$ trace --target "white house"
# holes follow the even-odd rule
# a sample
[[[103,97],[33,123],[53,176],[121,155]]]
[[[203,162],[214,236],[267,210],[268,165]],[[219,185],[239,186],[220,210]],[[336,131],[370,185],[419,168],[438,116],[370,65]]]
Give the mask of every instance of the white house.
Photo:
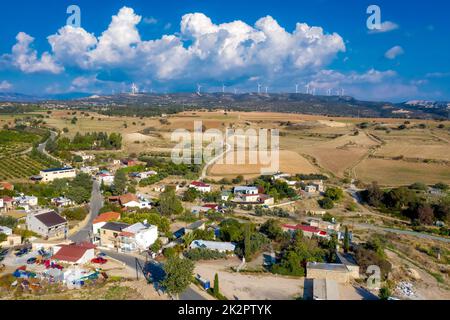
[[[146,179],[150,177],[159,174],[155,171],[148,171],[146,172],[140,172],[136,174],[136,178],[141,179]]]
[[[38,198],[34,196],[27,196],[22,194],[18,197],[15,197],[14,200],[16,204],[16,206],[24,208],[25,210],[29,210],[31,208],[29,207],[34,207],[38,205]]]
[[[83,162],[86,161],[91,161],[95,160],[95,155],[91,154],[87,154],[84,152],[73,152],[74,155],[81,157],[81,158]]]
[[[233,200],[234,202],[243,203],[255,203],[259,202],[260,196],[259,194],[236,194],[234,200]]]
[[[309,193],[313,193],[317,192],[317,187],[314,185],[309,185],[305,187],[305,192]]]
[[[71,264],[84,264],[88,263],[95,258],[95,250],[96,246],[90,243],[82,243],[80,244],[68,244],[70,245],[62,244],[53,246],[53,251],[54,255],[52,256],[52,260],[58,261]]]
[[[99,175],[100,182],[107,186],[111,186],[114,182],[114,175],[113,175],[109,173],[103,173]]]
[[[84,166],[80,168],[80,171],[87,174],[94,174],[99,171],[99,168],[94,166]]]
[[[140,250],[147,250],[151,245],[155,243],[158,238],[158,230],[157,226],[152,225],[148,225],[146,221],[143,223],[137,223],[128,227],[124,229],[119,233],[120,241],[120,248],[122,251],[129,252]]]
[[[50,182],[56,180],[54,179],[75,178],[76,176],[76,172],[74,168],[68,167],[64,167],[66,168],[55,168],[43,170],[40,173],[43,182]]]
[[[200,181],[193,181],[189,186],[189,188],[192,188],[198,190],[199,192],[206,193],[211,192],[211,186],[208,184],[204,183]]]
[[[63,196],[64,197],[60,197],[51,199],[51,203],[57,206],[58,207],[65,207],[74,205],[74,201],[70,200],[71,199],[66,198]]]
[[[152,202],[149,200],[141,196],[137,196],[133,194],[127,194],[119,197],[119,201],[122,206],[126,208],[133,208],[146,209],[144,208],[150,209],[152,206]]]
[[[234,188],[234,194],[237,195],[256,195],[259,193],[259,189],[257,187],[251,186],[239,186]]]

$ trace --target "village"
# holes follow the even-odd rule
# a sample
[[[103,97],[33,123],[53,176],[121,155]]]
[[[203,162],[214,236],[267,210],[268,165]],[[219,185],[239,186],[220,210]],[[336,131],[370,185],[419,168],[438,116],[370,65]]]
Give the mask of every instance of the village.
[[[268,214],[288,219],[289,213],[282,208],[302,199],[318,198],[326,192],[326,185],[322,179],[304,181],[293,175],[280,173],[266,177],[263,185],[242,185],[242,178],[236,180],[237,184],[228,186],[196,180],[190,181],[182,180],[166,184],[160,182],[149,186],[139,187],[139,182],[158,176],[158,172],[141,161],[134,159],[112,160],[108,166],[83,165],[78,167],[48,168],[30,179],[38,185],[78,179],[82,174],[85,183],[92,183],[92,197],[81,206],[64,194],[57,197],[43,199],[31,193],[26,194],[15,191],[13,183],[1,182],[1,190],[11,195],[0,197],[1,221],[9,221],[10,226],[0,226],[0,232],[5,235],[2,239],[1,246],[2,273],[10,272],[17,279],[10,284],[31,293],[38,292],[45,283],[58,283],[71,288],[80,288],[88,281],[105,281],[112,276],[125,274],[125,278],[144,278],[153,283],[152,273],[144,267],[150,260],[159,264],[172,255],[189,256],[197,255],[196,260],[213,259],[197,269],[197,286],[192,286],[196,297],[205,297],[202,291],[210,289],[214,274],[210,274],[211,263],[222,259],[236,271],[267,268],[276,263],[277,258],[267,239],[255,240],[253,253],[238,243],[243,240],[231,234],[231,225],[249,222],[251,214],[257,219]],[[322,209],[306,211],[304,220],[294,223],[279,223],[271,218],[258,228],[269,228],[268,237],[279,230],[283,234],[327,241],[333,239],[337,256],[333,263],[319,262],[310,262],[305,266],[306,276],[312,284],[310,291],[302,294],[312,299],[336,299],[339,295],[339,285],[351,288],[350,283],[359,278],[359,269],[351,255],[338,248],[351,245],[352,233],[342,229],[341,224],[332,219],[322,219],[328,212]],[[81,220],[73,221],[70,211],[85,210],[86,214]],[[168,210],[175,210],[183,219],[175,219],[172,214],[158,211],[163,206]],[[95,157],[80,153],[83,162],[92,163]],[[296,288],[288,288],[288,294],[300,294],[302,285]],[[283,198],[271,189],[273,185],[286,194]],[[254,261],[245,261],[255,254],[262,256]],[[162,289],[158,288],[158,294],[165,295]],[[218,262],[219,270],[224,263]],[[239,218],[233,218],[237,213]]]

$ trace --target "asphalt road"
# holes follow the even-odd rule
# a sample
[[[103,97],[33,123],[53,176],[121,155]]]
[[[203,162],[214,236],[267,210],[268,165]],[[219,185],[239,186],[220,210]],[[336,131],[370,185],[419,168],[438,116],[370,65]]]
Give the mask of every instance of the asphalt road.
[[[91,241],[90,236],[92,232],[92,224],[93,220],[97,217],[100,210],[103,206],[103,197],[100,190],[100,185],[98,181],[93,181],[93,187],[90,202],[90,206],[89,217],[86,225],[74,234],[69,237],[70,241],[78,242]]]

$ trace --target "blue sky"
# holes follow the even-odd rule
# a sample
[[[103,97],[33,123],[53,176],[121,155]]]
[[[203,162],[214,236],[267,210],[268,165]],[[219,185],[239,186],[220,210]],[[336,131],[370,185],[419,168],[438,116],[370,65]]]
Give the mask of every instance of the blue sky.
[[[304,93],[307,85],[319,95],[344,89],[345,93],[361,99],[397,101],[416,99],[450,100],[450,21],[447,17],[450,12],[448,1],[366,1],[362,0],[274,1],[234,1],[199,0],[131,1],[42,0],[5,2],[0,13],[0,91],[40,94],[83,92],[106,94],[128,91],[133,81],[143,91],[166,92],[195,91],[199,83],[204,91],[220,91],[223,83],[227,90],[241,92],[256,91],[259,84],[271,92],[294,92],[296,83]],[[381,8],[382,32],[370,32],[366,26],[366,8],[374,3]],[[66,9],[73,3],[81,8],[81,28],[66,27]]]

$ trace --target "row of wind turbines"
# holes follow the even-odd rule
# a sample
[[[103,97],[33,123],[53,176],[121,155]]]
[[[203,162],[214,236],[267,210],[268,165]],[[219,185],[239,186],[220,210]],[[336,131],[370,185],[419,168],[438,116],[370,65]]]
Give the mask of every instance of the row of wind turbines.
[[[304,93],[312,95],[316,95],[316,88],[312,87],[310,84],[307,84],[306,86],[305,84],[306,92]],[[144,92],[140,92],[139,89],[135,83],[132,83],[131,90],[131,94],[134,95],[141,93],[145,93]],[[345,89],[340,89],[334,91],[334,92],[336,96],[344,96],[345,94]],[[259,83],[257,85],[257,93],[262,95],[263,91],[263,85]],[[199,84],[197,84],[197,92],[196,90],[197,95],[201,96],[203,86]],[[332,96],[333,94],[333,89],[330,88],[326,90],[326,95],[328,96]],[[300,89],[299,91],[300,86],[299,84],[295,84],[295,93],[298,94],[300,93]],[[264,90],[264,92],[267,96],[269,93],[269,87],[265,85]],[[222,93],[225,94],[226,92],[226,86],[222,84]],[[238,94],[238,89],[234,88],[234,94]],[[153,89],[151,92],[153,93]]]
[[[316,95],[316,88],[311,87],[309,83],[305,86],[306,90],[306,94],[315,95]],[[335,90],[335,95],[340,96],[344,96],[345,94],[345,89],[341,88],[342,89]],[[258,94],[262,94],[263,85],[258,83],[257,86],[257,92]],[[333,94],[333,89],[330,88],[326,90],[326,95],[328,96],[332,96]],[[201,90],[203,86],[199,84],[197,86],[197,94],[201,96]],[[299,84],[295,84],[295,93],[298,94],[300,93],[299,88]],[[269,87],[265,85],[264,90],[266,96],[269,92]],[[226,86],[222,84],[222,93],[226,93]],[[238,94],[238,89],[234,88],[234,94]]]

